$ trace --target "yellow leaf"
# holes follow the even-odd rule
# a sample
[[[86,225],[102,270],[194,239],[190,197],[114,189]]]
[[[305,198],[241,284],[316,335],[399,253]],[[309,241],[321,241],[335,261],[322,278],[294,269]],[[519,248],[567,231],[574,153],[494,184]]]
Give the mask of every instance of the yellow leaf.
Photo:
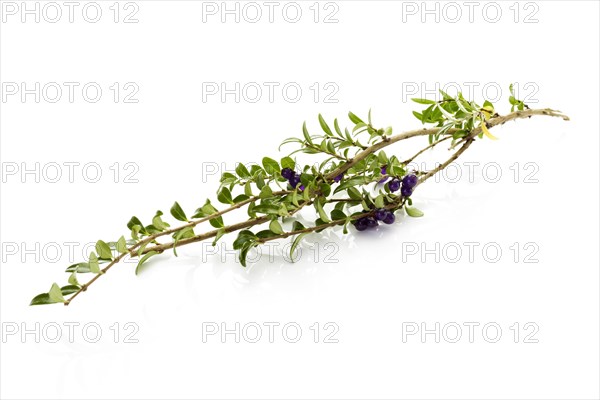
[[[498,138],[492,135],[489,131],[486,125],[485,121],[482,121],[481,126],[482,131],[485,136],[492,140],[498,140]]]

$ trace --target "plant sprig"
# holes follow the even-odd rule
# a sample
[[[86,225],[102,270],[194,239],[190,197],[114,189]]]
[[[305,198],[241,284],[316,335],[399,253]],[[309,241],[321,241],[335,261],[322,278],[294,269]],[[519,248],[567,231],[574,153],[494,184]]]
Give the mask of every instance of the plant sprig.
[[[443,100],[412,99],[427,108],[412,113],[426,127],[394,135],[391,127],[379,128],[373,124],[370,110],[365,121],[353,113],[348,114],[351,126],[342,130],[336,118],[330,126],[322,115],[317,116],[322,133],[310,134],[306,122],[302,128],[302,136],[285,139],[281,145],[296,144],[298,148],[279,160],[264,156],[260,164],[238,164],[234,172],[222,173],[216,200],[226,207],[219,210],[209,198],[189,216],[177,201],[169,210],[172,218],[181,223],[175,226],[164,220],[165,214],[159,209],[148,224],[133,216],[127,224],[129,240],[124,235],[112,243],[99,240],[86,261],[71,265],[66,270],[69,274],[66,286],[53,284],[48,292],[35,296],[30,305],[61,303],[68,305],[98,279],[127,256],[138,259],[136,275],[149,259],[172,249],[176,257],[178,247],[212,238],[213,247],[224,235],[238,232],[233,244],[244,267],[249,250],[272,240],[292,239],[290,258],[305,236],[341,225],[345,235],[352,224],[360,231],[382,220],[387,223],[394,222],[394,213],[404,210],[408,216],[419,217],[424,214],[412,205],[412,194],[417,187],[455,161],[476,141],[485,137],[496,140],[489,130],[508,121],[545,115],[570,120],[566,115],[551,109],[531,109],[515,97],[511,86],[511,113],[502,116],[497,113],[493,104],[487,100],[481,105],[465,99],[460,92],[455,98],[440,90]],[[446,161],[429,171],[409,170],[408,165],[423,154],[443,142],[449,142],[451,151],[457,148]],[[429,144],[409,158],[402,160],[393,155],[388,156],[383,149],[398,142],[422,136],[428,136]],[[300,165],[293,156],[298,153],[322,156],[321,160],[313,165]],[[310,226],[304,226],[297,216],[302,210],[313,207],[315,220]],[[231,212],[242,208],[246,210],[247,219],[233,223],[225,222]],[[80,283],[80,277],[87,274],[93,275],[86,283]],[[212,229],[195,232],[208,223]],[[260,230],[253,229],[268,222],[268,227]]]

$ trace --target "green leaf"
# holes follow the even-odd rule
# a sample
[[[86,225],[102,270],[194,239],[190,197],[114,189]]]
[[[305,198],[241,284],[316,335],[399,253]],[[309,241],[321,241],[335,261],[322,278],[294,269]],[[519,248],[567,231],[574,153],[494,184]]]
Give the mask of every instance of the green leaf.
[[[436,104],[436,102],[428,99],[418,98],[412,98],[411,100],[414,102],[421,104]]]
[[[339,137],[343,138],[344,137],[342,132],[339,126],[337,118],[335,119],[334,120],[334,128]]]
[[[218,216],[220,217],[213,218],[209,220],[210,225],[216,228],[220,228],[224,227],[224,222],[222,216]]]
[[[81,262],[83,263],[78,263],[70,265],[65,271],[66,272],[88,273],[90,273],[90,267],[89,263]]]
[[[132,239],[136,240],[140,239],[139,238],[138,234],[143,230],[143,227],[139,225],[134,225],[131,230],[131,235]]]
[[[268,229],[264,230],[262,230],[256,233],[256,236],[261,239],[273,237],[278,235],[277,234]]]
[[[223,230],[222,228],[218,230],[214,240],[213,239],[212,246],[214,247],[220,238],[226,233],[224,229]]]
[[[391,166],[391,174],[395,176],[404,176],[406,172],[405,169],[397,165]],[[390,171],[388,171],[388,175],[390,172]]]
[[[362,128],[366,127],[367,125],[367,124],[363,122],[360,122],[356,124],[352,131],[353,133]]]
[[[285,204],[281,203],[278,210],[278,215],[284,217],[290,216],[289,215],[289,213]]]
[[[201,218],[209,216],[218,212],[218,210],[211,204],[210,200],[207,199],[204,205],[196,210],[194,215],[193,218]]]
[[[111,260],[112,259],[112,255],[111,250],[108,244],[101,240],[98,240],[95,246],[97,252],[100,258],[107,260]]]
[[[137,265],[135,270],[135,274],[138,275],[141,269],[141,267],[148,259],[157,254],[159,254],[155,251],[150,251],[144,255],[139,261]]]
[[[284,232],[284,231],[280,223],[275,219],[274,219],[270,222],[269,229],[276,234],[283,234]]]
[[[450,121],[456,122],[456,118],[449,112],[443,107],[440,105],[438,105],[436,109],[437,111],[438,109],[440,113],[442,113],[445,118]]]
[[[51,300],[48,293],[43,293],[36,296],[31,300],[30,305],[37,305],[54,304],[58,302]]]
[[[263,204],[256,205],[252,207],[253,214],[254,213],[269,214],[274,215],[279,215],[279,211],[280,207],[275,204],[265,203],[261,203]]]
[[[158,210],[152,220],[152,225],[160,232],[161,232],[168,228],[170,225],[162,220],[161,216],[163,215],[162,211]]]
[[[348,115],[349,119],[355,124],[364,123],[363,121],[354,114],[351,112],[349,112]]]
[[[272,189],[267,185],[265,186],[264,186],[260,192],[259,197],[261,199],[263,199],[268,198],[272,196]]]
[[[227,187],[223,187],[219,192],[217,196],[218,199],[221,203],[226,204],[233,204],[232,196],[230,191]]]
[[[243,267],[246,267],[246,262],[247,254],[251,248],[256,247],[258,243],[254,242],[248,242],[241,248],[239,258],[240,262]]]
[[[421,217],[425,214],[423,212],[418,209],[414,207],[411,207],[405,206],[405,209],[408,215],[412,217]]]
[[[116,250],[120,253],[126,253],[127,251],[127,245],[126,240],[124,236],[121,236],[118,240],[116,244]]]
[[[320,218],[318,218],[315,222],[316,226],[318,227],[327,223]],[[323,227],[314,231],[317,232],[317,233],[322,231],[327,228],[325,227]]]
[[[251,186],[251,182],[246,182],[244,189],[244,194],[250,197],[254,196],[253,195]]]
[[[189,226],[178,231],[173,234],[174,241],[173,248],[174,255],[177,256],[176,247],[178,242],[182,239],[190,238],[194,236],[194,232],[193,227]]]
[[[326,183],[322,183],[320,186],[319,190],[321,195],[325,197],[329,196],[331,192],[331,185],[330,185]]]
[[[61,289],[55,282],[48,293],[50,300],[56,303],[60,302],[64,302],[65,300],[62,293]]]
[[[249,196],[248,196],[244,194],[240,194],[234,198],[233,201],[234,204],[237,204],[241,202],[245,201],[249,199]]]
[[[76,276],[76,272],[72,272],[68,279],[68,283],[72,285],[79,285],[79,283]]]
[[[284,140],[280,145],[278,149],[279,150],[281,150],[281,147],[286,144],[291,143],[298,143],[302,144],[303,142],[303,141],[295,137],[291,137]]]
[[[188,222],[187,216],[181,207],[178,203],[179,202],[175,202],[171,208],[170,211],[172,216],[176,219],[180,221]]]
[[[249,230],[243,230],[239,232],[237,237],[233,243],[233,246],[234,250],[238,250],[243,248],[242,247],[247,243],[256,241],[256,236]]]
[[[490,113],[494,113],[494,107],[492,103],[487,100],[485,100],[482,108]]]
[[[362,200],[362,196],[358,190],[354,187],[351,187],[347,189],[347,192],[349,196],[351,199],[359,201]]]
[[[291,157],[287,156],[281,159],[281,167],[284,168],[288,168],[294,170],[295,168],[295,162]]]
[[[262,173],[255,175],[255,183],[257,187],[259,190],[263,188],[265,185],[264,178]]]
[[[293,232],[298,231],[306,229],[304,225],[298,221],[294,221],[292,229]]]
[[[90,256],[89,257],[89,266],[90,272],[95,273],[97,274],[101,272],[100,268],[99,267],[99,263],[98,258],[94,252],[91,252]]]
[[[65,286],[64,286],[60,289],[63,296],[66,296],[75,293],[80,290],[80,287],[77,285],[67,285]]]
[[[291,194],[291,200],[292,204],[298,207],[300,206],[298,200],[298,191],[296,188]]]
[[[262,161],[262,164],[267,174],[272,175],[281,170],[277,161],[273,159],[268,157],[264,157]]]
[[[133,216],[127,224],[127,228],[131,230],[134,228],[132,227],[136,225],[140,226],[143,226],[142,222],[135,216]]]
[[[334,194],[339,192],[345,189],[364,184],[366,179],[362,176],[357,176],[359,177],[355,177],[342,181],[338,187],[334,190]]]
[[[443,98],[443,100],[451,100],[454,98],[448,94],[444,91],[440,89],[439,90],[440,94],[442,94]]]
[[[331,213],[331,219],[336,221],[346,219],[346,217],[347,217],[345,213],[338,209],[334,209]]]
[[[327,223],[331,221],[325,212],[322,205],[320,200],[318,198],[315,202],[315,207],[321,219]]]
[[[237,175],[242,178],[246,179],[250,177],[252,177],[251,176],[244,164],[240,163],[239,163],[236,168],[235,170]]]
[[[385,206],[384,199],[383,195],[381,194],[375,198],[374,204],[375,202],[375,207],[379,208],[383,208]]]
[[[293,257],[295,251],[298,246],[303,238],[304,237],[309,233],[303,233],[298,235],[293,239],[291,248],[290,249],[290,259],[294,262],[296,261]]]
[[[313,143],[311,138],[309,134],[306,125],[306,121],[305,123],[304,121],[302,131],[303,129],[303,135],[307,143],[311,144],[312,145]]]
[[[331,136],[333,136],[333,134],[331,130],[324,119],[320,113],[318,116],[318,117],[320,125],[324,132]]]

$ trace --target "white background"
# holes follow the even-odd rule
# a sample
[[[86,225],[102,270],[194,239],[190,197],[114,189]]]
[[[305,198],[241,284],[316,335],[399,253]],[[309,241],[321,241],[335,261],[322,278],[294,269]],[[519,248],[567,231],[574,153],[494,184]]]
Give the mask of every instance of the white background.
[[[1,200],[2,265],[1,270],[1,398],[473,398],[599,398],[598,137],[599,6],[597,2],[496,3],[503,13],[495,24],[493,8],[486,17],[480,2],[469,22],[468,8],[459,1],[462,18],[454,23],[429,15],[423,24],[418,1],[416,15],[408,15],[402,2],[340,1],[322,10],[316,24],[310,2],[299,2],[303,15],[298,23],[287,22],[277,7],[271,24],[266,14],[256,23],[208,15],[203,23],[203,2],[136,1],[138,23],[124,23],[124,2],[116,24],[110,2],[99,2],[104,14],[98,23],[85,22],[79,5],[70,24],[66,12],[58,23],[4,14],[1,29],[1,81],[29,84],[55,82],[99,83],[104,92],[97,103],[87,102],[76,88],[73,104],[65,93],[57,103],[16,95],[1,100],[1,151],[2,166],[75,162],[100,164],[103,175],[98,183],[88,183],[76,168],[73,184],[65,174],[57,184],[20,173],[3,177]],[[425,218],[413,219],[399,215],[395,225],[342,237],[339,231],[309,236],[299,263],[287,263],[278,252],[271,261],[268,254],[244,270],[231,254],[205,255],[210,249],[197,244],[154,259],[140,276],[133,275],[135,264],[118,265],[69,306],[28,307],[29,300],[55,282],[66,284],[65,266],[80,260],[84,243],[114,240],[127,232],[125,224],[133,214],[148,222],[158,208],[166,212],[176,199],[189,214],[217,189],[218,174],[208,175],[216,164],[232,170],[236,162],[256,162],[266,155],[279,159],[293,148],[276,149],[284,138],[300,134],[303,120],[316,133],[318,113],[345,121],[348,110],[363,116],[372,107],[375,125],[393,126],[396,133],[420,126],[410,112],[421,107],[405,99],[432,94],[407,94],[407,84],[432,90],[453,81],[482,102],[482,86],[503,88],[496,110],[508,113],[508,84],[515,81],[534,107],[554,107],[570,115],[571,122],[541,117],[507,124],[492,131],[501,140],[476,142],[459,161],[461,177],[429,181],[414,194],[415,205],[425,212]],[[250,83],[297,83],[304,90],[299,102],[287,101],[278,89],[272,103],[265,92],[258,103],[212,96],[203,102],[203,82]],[[259,343],[214,335],[202,341],[202,325],[208,322],[234,324],[278,322],[273,344],[265,326]],[[403,324],[412,322],[429,328],[455,323],[463,327],[461,339],[455,344],[443,337],[412,335],[403,340]],[[35,330],[35,324],[61,323],[63,336],[57,343],[4,332],[14,326]],[[113,82],[137,84],[136,103],[113,102]],[[458,262],[425,254],[422,249],[451,248],[455,242],[463,252]],[[104,333],[98,344],[84,340],[80,326],[96,322]],[[287,343],[280,327],[292,321],[303,329],[298,343]],[[427,141],[423,137],[411,145],[399,144],[386,151],[404,158]],[[487,323],[499,324],[503,336],[495,343],[488,342],[480,329]],[[481,247],[491,243],[503,251],[496,263],[484,259]],[[138,324],[137,343],[124,343],[124,323]],[[327,321],[338,325],[337,343],[323,343]],[[135,162],[137,183],[124,183],[124,165]],[[336,103],[325,103],[323,84],[337,85]],[[538,327],[533,343],[525,343],[527,322]],[[443,161],[449,155],[444,148],[428,155],[430,161]],[[65,322],[79,322],[71,344]],[[338,23],[323,23],[324,16],[335,9]],[[76,259],[71,261],[65,242],[75,242]],[[467,322],[480,323],[470,343]],[[322,89],[316,103],[310,88],[317,81]],[[116,344],[110,327],[119,322],[121,334]],[[479,243],[471,261],[465,242]],[[321,325],[317,344],[310,328],[316,321]],[[439,2],[439,11],[454,19],[454,11]],[[117,184],[110,166],[121,163]],[[537,263],[524,262],[533,247]],[[525,17],[533,11],[538,22],[524,23]],[[44,249],[61,249],[61,254],[42,254]],[[519,323],[520,336],[515,344],[514,323]],[[477,163],[470,177],[465,162]],[[408,253],[410,243],[419,249],[414,256]],[[521,248],[515,263],[514,242]]]

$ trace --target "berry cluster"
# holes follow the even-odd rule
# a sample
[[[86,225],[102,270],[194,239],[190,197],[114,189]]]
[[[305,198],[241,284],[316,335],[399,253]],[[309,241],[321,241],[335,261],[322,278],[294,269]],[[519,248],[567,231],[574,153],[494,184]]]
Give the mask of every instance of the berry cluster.
[[[397,178],[393,178],[388,184],[388,188],[391,192],[395,192],[400,189],[402,197],[410,197],[412,194],[414,189],[418,182],[417,176],[413,174],[409,174],[411,175],[407,175],[401,180]]]
[[[373,216],[365,217],[358,219],[354,224],[355,228],[359,231],[363,231],[369,228],[372,228],[378,226],[378,222],[380,221],[386,224],[393,224],[395,221],[395,216],[393,212],[389,210],[385,209],[378,209]]]
[[[296,188],[299,184],[299,190],[304,190],[305,186],[300,184],[301,180],[301,174],[298,174],[294,171],[289,168],[286,168],[282,169],[281,174],[283,178],[287,179],[292,188]]]

